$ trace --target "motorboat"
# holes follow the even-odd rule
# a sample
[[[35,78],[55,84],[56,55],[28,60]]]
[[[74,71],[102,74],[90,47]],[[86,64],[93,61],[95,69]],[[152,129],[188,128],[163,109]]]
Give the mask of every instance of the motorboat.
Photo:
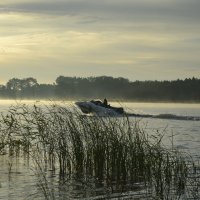
[[[93,100],[89,101],[83,101],[75,102],[75,103],[81,110],[84,114],[89,114],[106,115],[119,115],[124,114],[124,109],[121,107],[115,107],[108,104],[103,103],[101,100]]]
[[[101,116],[120,116],[124,115],[130,117],[149,118],[161,119],[178,120],[185,120],[200,121],[200,117],[196,116],[182,116],[170,114],[157,114],[159,115],[146,114],[128,113],[124,111],[123,107],[115,107],[108,104],[100,100],[92,100],[90,101],[81,101],[75,102],[75,103],[81,111],[85,114],[89,114]]]

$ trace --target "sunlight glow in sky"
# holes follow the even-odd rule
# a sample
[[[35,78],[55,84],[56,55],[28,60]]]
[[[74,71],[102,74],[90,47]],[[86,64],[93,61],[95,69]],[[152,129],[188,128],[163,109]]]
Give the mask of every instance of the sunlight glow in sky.
[[[11,78],[15,77],[19,78],[34,77],[40,82],[44,82],[53,83],[58,75],[71,76],[97,76],[104,75],[118,77],[125,77],[131,80],[165,80],[190,78],[194,76],[200,79],[200,0],[194,0],[104,0],[10,0],[5,0],[0,3],[0,83],[5,83]]]

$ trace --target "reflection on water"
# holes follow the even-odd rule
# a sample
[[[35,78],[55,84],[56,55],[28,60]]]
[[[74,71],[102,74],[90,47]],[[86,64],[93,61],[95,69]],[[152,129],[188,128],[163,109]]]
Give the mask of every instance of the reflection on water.
[[[68,199],[99,199],[110,198],[115,199],[122,198],[124,199],[129,198],[132,196],[144,199],[144,195],[146,191],[142,190],[144,186],[136,183],[129,186],[127,184],[127,190],[130,190],[130,192],[121,192],[121,188],[115,187],[106,187],[106,183],[98,181],[91,177],[90,178],[78,177],[61,177],[53,172],[49,170],[45,171],[48,181],[44,183],[43,174],[38,174],[39,172],[35,170],[35,165],[23,157],[18,158],[14,158],[4,155],[0,155],[0,175],[1,173],[0,182],[0,199],[5,200],[25,200],[30,199],[37,200],[44,199],[43,195],[38,187],[44,187],[47,191],[48,199],[57,199],[61,200]],[[113,186],[117,184],[114,182]]]
[[[36,183],[36,179],[34,175],[32,170],[29,168],[28,163],[26,160],[14,157],[9,157],[1,154],[0,159],[0,167],[1,165],[0,172],[1,176],[0,177],[0,199],[16,199],[16,196],[18,200],[26,199],[37,194],[35,185]]]

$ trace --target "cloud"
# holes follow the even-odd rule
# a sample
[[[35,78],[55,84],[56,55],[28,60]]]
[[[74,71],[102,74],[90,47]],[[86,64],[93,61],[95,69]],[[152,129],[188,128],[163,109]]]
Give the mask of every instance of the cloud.
[[[193,21],[197,22],[200,15],[199,9],[200,1],[196,0],[173,0],[134,0],[103,0],[99,1],[95,0],[48,0],[38,1],[40,0],[18,1],[16,0],[14,4],[13,1],[6,3],[1,4],[3,9],[10,11],[19,12],[26,12],[43,14],[56,15],[83,15],[100,16],[112,20],[124,20],[124,19],[132,21],[144,20],[151,21],[169,20],[170,19],[182,21],[183,20]]]
[[[200,15],[199,9],[200,5],[200,0],[194,0],[154,0],[103,0],[99,1],[95,0],[42,0],[44,1],[36,0],[16,0],[15,2],[11,1],[0,3],[0,13],[19,13],[35,17],[41,18],[40,21],[42,21],[46,18],[50,18],[48,22],[51,27],[63,27],[65,28],[73,25],[73,28],[85,29],[86,30],[90,29],[101,30],[125,30],[129,29],[130,31],[138,29],[140,32],[143,28],[146,32],[148,28],[154,31],[157,29],[165,31],[185,30],[186,27],[192,29],[200,29],[199,23]],[[71,25],[63,20],[71,20]]]
[[[200,27],[199,23],[200,15],[199,9],[200,5],[200,0],[100,0],[14,0],[7,0],[0,3],[0,22],[1,26],[0,37],[0,42],[1,46],[0,53],[0,74],[5,76],[12,71],[12,74],[19,75],[24,77],[33,75],[41,80],[49,77],[52,81],[57,75],[64,74],[80,76],[95,75],[114,75],[124,76],[133,79],[171,79],[175,77],[179,78],[193,75],[200,74],[200,62],[199,57],[200,49],[199,45],[200,39],[199,37]]]

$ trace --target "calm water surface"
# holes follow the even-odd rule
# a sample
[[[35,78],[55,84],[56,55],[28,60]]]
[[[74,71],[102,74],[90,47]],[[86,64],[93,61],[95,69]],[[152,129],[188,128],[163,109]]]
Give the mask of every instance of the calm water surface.
[[[177,148],[184,152],[189,153],[196,159],[200,159],[200,121],[179,120],[167,119],[141,118],[137,118],[132,117],[131,120],[138,120],[142,128],[146,130],[149,135],[157,135],[162,134],[164,138],[163,145],[170,146],[172,145]],[[41,199],[35,186],[36,180],[33,170],[29,168],[28,163],[23,159],[9,158],[5,156],[0,156],[0,199],[5,200],[9,199],[10,200],[19,199],[17,200],[28,199]],[[121,106],[123,106],[127,112],[131,113],[142,114],[150,114],[154,115],[165,114],[171,114],[181,116],[200,116],[200,104],[189,104],[167,103],[122,103]],[[6,101],[0,100],[0,112],[6,112],[10,105],[13,104],[19,103],[15,101]],[[32,105],[36,102],[35,101],[22,101],[21,103]],[[43,104],[48,103],[47,102],[38,102],[36,103]],[[119,103],[110,103],[113,105],[119,105]],[[11,173],[9,173],[9,168],[12,168]],[[68,102],[67,105],[72,104],[71,102]]]
[[[200,121],[186,120],[162,119],[144,118],[146,119],[141,119],[140,123],[143,128],[150,134],[154,133],[155,134],[158,132],[164,134],[164,143],[167,145],[172,145],[172,141],[176,148],[180,149],[187,153],[191,153],[195,157],[200,158]],[[180,116],[193,116],[200,117],[200,104],[189,104],[167,103],[127,103],[125,104],[127,112],[142,114],[150,114],[154,115],[165,114],[170,114]],[[173,140],[172,138],[173,135]]]

